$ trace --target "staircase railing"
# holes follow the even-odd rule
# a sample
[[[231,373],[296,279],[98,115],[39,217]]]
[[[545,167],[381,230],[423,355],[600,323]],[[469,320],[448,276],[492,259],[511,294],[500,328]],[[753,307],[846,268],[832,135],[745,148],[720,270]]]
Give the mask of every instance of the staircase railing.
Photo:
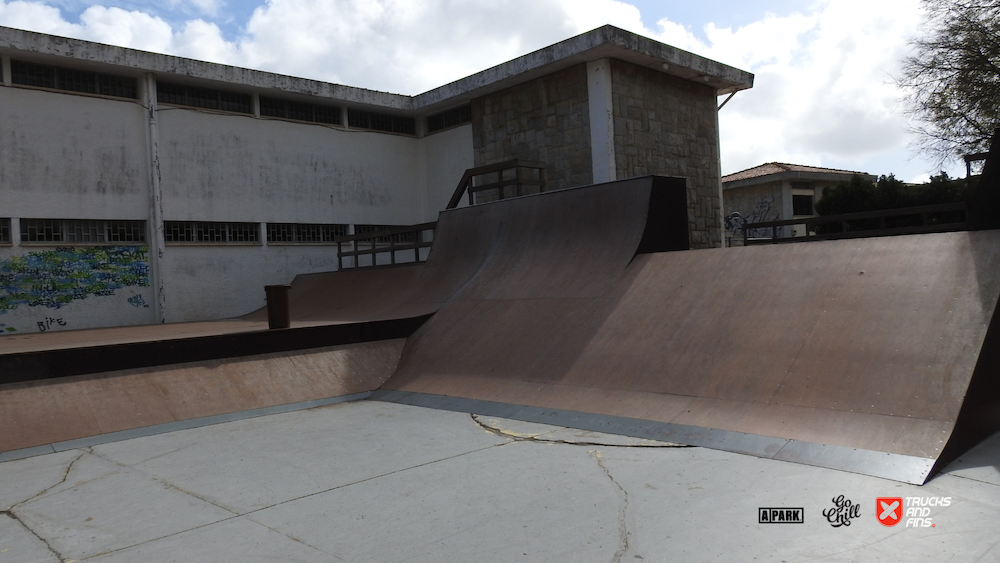
[[[463,195],[468,194],[468,201],[470,205],[536,193],[545,191],[545,166],[544,162],[520,159],[513,159],[506,161],[477,167],[466,170],[446,208],[451,209],[457,207]]]
[[[335,238],[338,249],[338,269],[370,267],[403,263],[424,262],[429,254],[420,251],[432,246],[436,221],[410,226],[392,227]],[[543,162],[518,159],[467,169],[445,209],[456,208],[463,196],[467,194],[470,205],[536,193],[545,191],[545,166]],[[412,252],[412,260],[399,260],[396,254]],[[370,264],[360,265],[363,256],[370,256]],[[379,256],[385,256],[389,258],[379,263]],[[352,259],[350,264],[345,265],[345,259]]]
[[[393,265],[401,262],[397,258],[397,253],[413,252],[413,260],[404,260],[403,262],[426,262],[426,254],[420,253],[421,249],[430,248],[433,243],[433,235],[437,221],[408,226],[392,227],[335,238],[338,249],[338,268],[344,269],[344,259],[354,257],[351,268],[364,267],[359,265],[359,261],[362,256],[370,256],[371,264],[366,266]],[[378,255],[388,255],[388,263],[378,264]],[[344,250],[344,245],[348,245],[349,250]],[[425,235],[429,232],[430,236]]]

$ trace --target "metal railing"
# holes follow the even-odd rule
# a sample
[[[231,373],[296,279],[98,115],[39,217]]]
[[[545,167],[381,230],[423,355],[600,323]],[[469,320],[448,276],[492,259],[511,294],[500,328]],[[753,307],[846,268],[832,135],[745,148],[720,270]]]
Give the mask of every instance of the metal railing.
[[[545,191],[545,166],[543,162],[519,159],[511,160],[477,167],[466,170],[446,208],[451,209],[457,207],[463,195],[467,193],[469,205],[537,193]]]
[[[401,226],[337,237],[333,240],[338,246],[338,269],[395,265],[399,263],[424,262],[429,254],[423,255],[420,250],[432,247],[436,221],[410,226]],[[465,171],[446,209],[456,208],[463,195],[468,194],[470,205],[536,193],[545,191],[545,166],[542,162],[516,159],[473,168]],[[397,253],[412,252],[412,260],[397,260]],[[364,256],[369,256],[370,264],[360,264]],[[388,255],[388,259],[379,264],[379,256]],[[345,259],[351,259],[349,264],[345,264]]]
[[[966,230],[968,226],[968,204],[964,202],[826,216],[744,224],[742,228],[745,245],[813,241],[881,236]],[[787,227],[805,225],[805,236],[779,236],[779,232],[784,233]],[[759,235],[761,230],[770,230],[770,236],[749,236]],[[961,221],[952,220],[960,211],[964,219]],[[908,221],[893,221],[893,218],[913,217]],[[830,233],[832,225],[839,225],[839,230]],[[905,225],[899,226],[899,223],[917,223],[918,218],[919,224]],[[821,224],[829,227],[821,229]]]
[[[433,243],[433,235],[437,222],[430,222],[415,225],[394,227],[335,238],[338,249],[338,269],[345,269],[345,258],[354,258],[348,268],[370,267],[384,265],[394,265],[398,263],[426,262],[426,256],[421,254],[421,249],[430,248]],[[413,260],[397,260],[397,253],[413,252]],[[361,265],[359,260],[364,256],[370,256],[371,264]],[[379,265],[378,255],[388,255],[388,260]],[[348,250],[344,250],[344,245],[348,245]],[[425,236],[428,231],[431,236]]]

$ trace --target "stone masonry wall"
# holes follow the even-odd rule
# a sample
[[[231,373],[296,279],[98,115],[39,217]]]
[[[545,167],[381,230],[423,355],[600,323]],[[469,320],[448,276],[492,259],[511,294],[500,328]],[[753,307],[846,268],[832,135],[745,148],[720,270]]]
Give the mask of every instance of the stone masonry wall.
[[[591,184],[593,176],[590,140],[587,73],[585,63],[473,100],[472,106],[473,145],[475,166],[479,166],[516,158],[538,160],[546,163],[546,189],[550,190]]]
[[[722,240],[721,203],[719,199],[719,182],[717,114],[717,96],[713,88],[619,60],[612,60],[612,88],[615,156],[618,179],[655,174],[687,178],[689,230],[692,248],[708,248],[721,246]]]

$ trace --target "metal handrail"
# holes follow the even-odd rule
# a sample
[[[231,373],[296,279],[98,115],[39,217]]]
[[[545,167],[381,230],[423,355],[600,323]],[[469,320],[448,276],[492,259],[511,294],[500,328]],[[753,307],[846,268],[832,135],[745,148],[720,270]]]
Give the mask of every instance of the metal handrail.
[[[427,231],[435,232],[437,221],[408,226],[395,227],[363,233],[338,237],[334,240],[338,247],[338,269],[344,269],[343,258],[348,257],[354,257],[354,268],[377,266],[377,254],[389,254],[391,266],[397,264],[396,253],[411,250],[415,253],[413,262],[422,262],[419,249],[432,247],[433,241],[422,241],[420,233]],[[371,255],[372,266],[358,266],[358,257],[364,255]],[[414,241],[402,241],[400,236],[410,233],[418,233]],[[367,250],[359,248],[365,241],[371,245]],[[343,248],[345,244],[350,244],[353,249],[345,251]],[[377,239],[389,239],[383,242]]]
[[[537,186],[539,191],[544,191],[545,183],[545,166],[544,162],[519,159],[512,159],[507,161],[466,169],[446,209],[456,208],[464,193],[468,193],[470,206],[474,203],[474,194],[493,189],[498,189],[498,199],[505,199],[504,188],[515,185],[516,196],[524,195],[524,187]],[[358,257],[370,254],[372,263],[369,267],[377,265],[377,255],[389,253],[391,266],[396,264],[396,252],[414,251],[414,262],[423,262],[420,258],[420,249],[432,247],[433,241],[422,241],[419,233],[434,230],[438,222],[429,222],[410,226],[401,226],[364,233],[336,237],[334,241],[338,247],[338,268],[344,270],[344,258],[354,257],[354,268],[359,268]],[[475,185],[475,179],[488,174],[498,174],[497,181]],[[409,242],[399,241],[399,235],[418,233],[415,241]],[[522,171],[527,169],[537,170],[538,178],[527,177]],[[514,169],[514,177],[504,179],[504,173]],[[366,249],[358,248],[366,243],[370,246]],[[344,250],[344,245],[350,245],[351,250]],[[389,239],[381,241],[377,239]]]
[[[469,204],[473,204],[473,193],[479,192],[490,189],[499,189],[499,199],[504,199],[504,187],[511,185],[517,186],[516,196],[523,195],[523,186],[538,186],[540,191],[544,191],[545,183],[545,166],[544,162],[521,159],[512,159],[507,161],[471,168],[466,170],[445,209],[452,209],[456,207],[464,194],[468,192]],[[500,174],[497,182],[472,186],[475,178],[487,174]],[[521,171],[525,169],[538,170],[539,179],[525,178]],[[503,180],[503,173],[508,170],[515,170],[515,178]]]
[[[834,215],[753,223],[747,223],[742,226],[744,245],[786,242],[799,242],[900,234],[911,234],[963,230],[967,228],[967,214],[964,222],[928,225],[929,214],[953,211],[968,211],[968,204],[964,202],[953,203]],[[900,216],[921,216],[921,225],[905,227],[886,227],[885,218]],[[867,219],[880,219],[879,228],[854,231],[848,231],[848,222]],[[805,225],[806,235],[799,237],[778,237],[778,226]],[[841,233],[832,233],[816,234],[812,227],[831,223],[841,223]],[[750,238],[748,234],[749,230],[771,229],[771,236],[767,238]]]

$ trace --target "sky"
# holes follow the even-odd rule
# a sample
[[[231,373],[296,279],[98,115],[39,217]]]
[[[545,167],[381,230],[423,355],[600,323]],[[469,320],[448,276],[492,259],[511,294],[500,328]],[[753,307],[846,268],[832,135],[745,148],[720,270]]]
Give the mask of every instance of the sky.
[[[0,25],[396,93],[418,94],[605,24],[611,24],[755,74],[755,87],[738,93],[720,112],[722,167],[724,175],[772,161],[861,171],[877,175],[892,174],[903,181],[922,182],[943,166],[916,152],[901,92],[892,81],[922,24],[919,0],[493,0],[61,0],[0,0]],[[950,162],[942,167],[952,176],[965,175],[962,163]]]

